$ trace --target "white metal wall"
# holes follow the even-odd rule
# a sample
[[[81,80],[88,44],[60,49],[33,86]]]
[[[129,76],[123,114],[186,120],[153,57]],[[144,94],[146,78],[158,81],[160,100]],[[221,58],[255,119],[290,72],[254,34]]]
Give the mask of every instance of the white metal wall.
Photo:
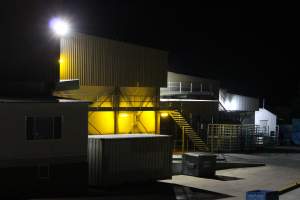
[[[263,120],[265,120],[267,123],[268,131],[269,129],[269,134],[270,134],[272,130],[275,134],[276,132],[277,120],[277,116],[269,111],[263,108],[260,108],[259,111],[255,111],[255,125],[261,125],[260,121]]]
[[[220,89],[219,96],[219,101],[222,106],[223,107],[224,107],[226,111],[255,111],[259,109],[259,100],[260,99],[256,98],[245,96],[229,93],[224,90]]]

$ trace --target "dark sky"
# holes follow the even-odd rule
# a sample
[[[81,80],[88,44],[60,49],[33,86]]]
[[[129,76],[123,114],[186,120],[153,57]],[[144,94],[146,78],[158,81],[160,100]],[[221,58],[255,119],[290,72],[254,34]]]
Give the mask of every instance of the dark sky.
[[[210,6],[198,4],[197,1],[141,1],[114,0],[104,1],[75,0],[29,1],[14,0],[16,3],[23,2],[21,7],[28,2],[22,11],[24,16],[22,23],[30,23],[25,16],[32,14],[31,7],[37,2],[42,5],[40,11],[35,13],[34,18],[40,13],[44,21],[51,16],[61,16],[70,18],[74,30],[106,37],[118,40],[125,41],[167,50],[170,54],[169,59],[169,70],[221,80],[222,86],[233,92],[264,98],[269,105],[288,105],[296,95],[299,83],[299,74],[297,70],[299,63],[299,34],[298,27],[299,13],[297,5],[267,5],[227,6],[220,6],[216,5]],[[3,10],[9,11],[6,7],[2,6]]]
[[[223,86],[234,92],[265,98],[270,105],[289,104],[289,100],[295,96],[299,84],[297,68],[299,64],[298,56],[299,39],[298,22],[300,18],[297,6],[293,5],[257,5],[251,5],[235,7],[214,7],[190,2],[196,1],[152,1],[135,1],[114,0],[110,1],[98,1],[90,3],[77,1],[63,1],[64,12],[74,19],[74,26],[80,31],[96,34],[114,39],[165,49],[170,52],[170,70],[221,80]]]

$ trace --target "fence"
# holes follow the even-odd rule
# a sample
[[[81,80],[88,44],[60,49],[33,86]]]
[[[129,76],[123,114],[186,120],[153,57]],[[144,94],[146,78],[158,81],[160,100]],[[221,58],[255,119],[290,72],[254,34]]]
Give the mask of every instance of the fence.
[[[247,125],[233,124],[208,124],[208,130],[207,134],[208,138],[208,145],[212,152],[233,152],[254,151],[258,149],[258,148],[262,148],[268,146],[277,145],[277,134],[273,135],[274,136],[269,136],[267,127],[262,127],[252,124]]]

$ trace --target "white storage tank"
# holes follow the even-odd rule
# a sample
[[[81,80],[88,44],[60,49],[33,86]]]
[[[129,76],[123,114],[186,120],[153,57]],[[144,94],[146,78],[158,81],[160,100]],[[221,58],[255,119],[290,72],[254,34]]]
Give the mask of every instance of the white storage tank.
[[[89,173],[89,184],[95,186],[109,186],[133,182],[142,182],[172,178],[172,147],[171,136],[164,135],[144,134],[121,134],[119,135],[90,135],[88,139],[88,151]]]

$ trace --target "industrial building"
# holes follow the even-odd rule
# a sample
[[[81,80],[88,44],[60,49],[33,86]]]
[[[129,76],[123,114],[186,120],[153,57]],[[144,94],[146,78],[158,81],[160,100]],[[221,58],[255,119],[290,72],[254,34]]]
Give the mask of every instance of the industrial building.
[[[285,148],[277,147],[279,127],[276,114],[260,103],[260,98],[233,93],[229,88],[223,88],[221,81],[170,71],[169,63],[189,63],[193,69],[198,62],[200,71],[205,66],[217,66],[222,62],[227,67],[230,62],[237,64],[235,60],[247,58],[232,56],[232,60],[213,61],[230,56],[204,36],[207,43],[199,43],[195,37],[203,38],[196,34],[187,40],[177,41],[176,36],[165,35],[167,40],[165,44],[149,32],[150,36],[162,46],[168,46],[176,57],[178,45],[185,51],[177,53],[183,57],[178,60],[169,60],[169,52],[162,50],[101,37],[97,34],[108,35],[121,38],[133,39],[116,30],[124,26],[105,31],[96,19],[107,15],[99,11],[100,3],[95,6],[95,12],[88,16],[79,8],[82,13],[76,16],[76,6],[74,2],[54,1],[50,3],[36,1],[30,2],[14,1],[3,5],[3,26],[5,30],[0,33],[3,39],[0,57],[0,131],[2,135],[0,143],[0,196],[7,199],[78,198],[142,199],[198,198],[217,199],[231,197],[242,198],[240,194],[250,190],[255,199],[258,193],[270,192],[254,188],[270,187],[269,181],[274,182],[272,190],[277,190],[281,194],[299,186],[296,175],[298,174],[299,159],[292,155],[260,154],[242,154],[246,152],[256,152],[263,150],[278,151]],[[288,132],[287,143],[300,144],[300,119],[293,119],[293,124],[284,126],[282,130]],[[114,2],[115,6],[113,17],[119,12],[125,14],[132,13],[131,6]],[[209,59],[193,62],[194,52]],[[169,17],[166,22],[158,15],[164,22],[162,29],[171,27]],[[287,181],[296,181],[294,185],[283,188]],[[172,48],[167,44],[175,39],[178,43]],[[148,5],[143,5],[139,12],[148,10]],[[224,34],[214,40],[219,44]],[[232,170],[232,168],[248,167],[246,169]],[[93,4],[89,3],[86,7],[90,9]],[[249,55],[249,60],[257,62]],[[221,54],[215,57],[214,52]],[[229,50],[236,50],[234,46]],[[233,22],[237,17],[233,16]]]
[[[167,80],[168,53],[164,51],[111,40],[82,34],[74,33],[73,35],[61,39],[60,74],[60,91],[55,92],[55,95],[66,98],[71,98],[91,101],[92,103],[89,108],[88,126],[89,134],[110,134],[143,133],[152,133],[156,134],[160,133],[159,94],[160,87],[166,86]],[[63,90],[65,85],[69,90]],[[72,81],[75,88],[72,90]]]
[[[164,51],[79,33],[74,33],[60,40],[60,81],[56,88],[54,95],[63,98],[86,100],[93,103],[89,106],[88,123],[88,135],[119,134],[128,134],[137,133],[173,135],[174,145],[174,151],[186,152],[191,150],[205,151],[214,150],[211,146],[215,142],[210,139],[210,135],[217,131],[220,138],[225,137],[220,131],[225,124],[233,131],[232,125],[237,125],[238,130],[247,125],[247,135],[258,135],[275,136],[276,130],[276,118],[266,116],[273,114],[263,109],[259,109],[259,99],[230,93],[220,87],[219,81],[171,72],[168,72],[168,53]],[[241,131],[234,131],[234,133],[229,133],[230,137],[240,138]],[[234,145],[241,146],[239,142]],[[247,145],[254,146],[252,142]],[[241,151],[240,147],[236,150]]]
[[[153,180],[171,177],[171,138],[167,136],[156,136],[160,131],[160,122],[159,97],[160,87],[166,87],[168,58],[168,53],[164,51],[77,33],[73,33],[68,36],[55,39],[61,43],[50,47],[49,53],[54,56],[53,52],[61,52],[54,61],[46,56],[45,61],[48,67],[42,67],[37,71],[42,71],[47,77],[39,77],[33,74],[24,75],[23,79],[16,78],[6,81],[0,89],[0,108],[1,112],[0,127],[2,132],[10,132],[2,142],[0,159],[1,163],[1,184],[10,193],[14,193],[16,182],[23,187],[25,193],[51,192],[55,193],[60,192],[83,193],[87,191],[88,180],[94,180],[98,174],[109,174],[113,167],[124,178],[117,181],[118,173],[114,172],[116,179],[109,184],[127,183],[135,180],[125,174],[134,173],[136,169],[143,173],[143,180]],[[104,135],[107,134],[124,134],[117,138],[111,138],[114,143],[105,143],[105,148],[112,149],[104,155],[110,155],[115,152],[111,159],[106,159],[107,171],[103,171],[102,162],[96,166],[92,165],[98,158],[101,141],[106,141],[107,138],[89,137],[99,146],[89,146],[90,155],[94,152],[93,156],[88,157],[88,135]],[[151,160],[147,159],[141,166],[140,155],[152,153],[153,163],[152,167],[145,165]],[[130,164],[116,167],[109,165],[122,155],[127,158],[123,164]],[[32,62],[20,60],[19,66],[28,65]],[[114,147],[113,144],[118,144],[118,138],[125,143]],[[108,182],[100,178],[101,185],[108,185]],[[145,148],[137,152],[133,145],[135,140],[138,149]],[[164,158],[162,163],[157,162],[157,158]],[[161,150],[153,150],[154,146],[160,147]],[[56,46],[61,48],[57,51],[52,51]],[[137,169],[131,166],[137,162]],[[30,70],[34,71],[36,66],[34,65]],[[150,135],[143,137],[143,132]],[[1,81],[5,81],[5,75]],[[152,141],[154,145],[149,146]],[[119,155],[115,154],[120,150]]]
[[[145,139],[145,145],[137,147],[143,152],[153,152],[148,144],[156,134],[172,135],[172,143],[169,137],[157,137],[156,141],[165,141],[161,151],[157,151],[153,156],[163,156],[165,164],[156,165],[151,168],[145,166],[137,170],[144,170],[145,180],[165,178],[170,178],[171,167],[167,163],[171,163],[171,148],[176,152],[198,151],[231,152],[250,150],[257,146],[266,144],[266,137],[277,138],[276,116],[264,108],[259,108],[259,99],[230,93],[220,87],[220,81],[181,74],[167,71],[168,67],[168,52],[161,50],[126,43],[79,33],[73,33],[59,39],[59,55],[51,48],[52,55],[57,55],[56,64],[52,67],[43,68],[48,78],[37,79],[31,82],[31,74],[28,79],[7,81],[6,87],[1,88],[1,95],[11,97],[1,100],[1,130],[11,130],[10,138],[0,146],[10,154],[1,154],[0,161],[8,160],[11,164],[0,167],[9,170],[13,168],[18,171],[25,166],[23,181],[27,180],[27,175],[31,174],[33,185],[42,186],[41,182],[47,184],[60,184],[83,188],[82,183],[88,183],[87,179],[87,146],[88,134],[91,143],[89,147],[90,183],[102,185],[108,184],[104,176],[94,177],[104,173],[102,163],[95,165],[102,157],[97,158],[99,148],[103,148],[109,138],[113,141],[139,141],[140,136]],[[126,156],[133,162],[140,163],[139,155],[133,147],[128,149],[128,145],[132,143],[125,142],[122,148],[117,145],[113,148],[113,142],[110,147],[105,148],[112,150],[108,155],[116,158],[126,152]],[[116,180],[109,184],[130,182],[131,178],[126,176],[127,173],[134,173],[133,168],[125,166],[126,161],[121,165],[127,169],[126,173],[120,171],[124,179]],[[23,98],[17,98],[12,91],[22,89]],[[71,179],[73,174],[78,174],[81,178],[75,180]],[[113,135],[122,133],[123,136],[114,136],[103,137],[103,135]],[[18,150],[13,149],[14,144],[19,146]],[[69,165],[74,170],[68,171]],[[64,174],[60,178],[56,178],[60,174]],[[13,124],[23,124],[14,127]],[[111,164],[117,170],[122,170]],[[119,172],[114,172],[116,177]],[[111,163],[117,162],[112,159]]]
[[[63,98],[83,100],[90,102],[87,120],[88,132],[89,184],[96,186],[108,186],[125,183],[171,178],[172,143],[171,136],[160,135],[160,87],[166,86],[167,81],[168,53],[164,51],[93,36],[79,33],[73,33],[68,36],[61,38],[60,50],[60,80],[53,95]],[[137,172],[144,176],[133,178]]]
[[[245,150],[254,150],[258,147],[268,144],[276,144],[278,135],[278,128],[275,115],[264,108],[259,108],[259,99],[255,98],[231,93],[224,89],[220,88],[220,81],[182,74],[172,72],[168,72],[168,82],[167,87],[161,89],[160,97],[161,107],[170,117],[161,118],[161,127],[162,133],[168,132],[173,134],[175,142],[174,147],[182,152],[199,149],[205,151],[209,150],[219,152],[230,152],[234,151],[237,152]]]
[[[0,89],[0,94],[3,98],[0,103],[1,114],[0,123],[1,131],[10,132],[7,139],[1,141],[2,154],[0,155],[2,180],[1,186],[9,182],[7,191],[14,193],[15,185],[17,181],[28,194],[40,191],[55,192],[70,190],[77,193],[86,191],[88,183],[88,171],[96,171],[96,176],[102,169],[89,164],[93,169],[88,170],[88,157],[87,153],[88,145],[88,135],[123,134],[122,141],[128,141],[122,146],[116,146],[122,153],[126,153],[128,163],[139,162],[139,153],[135,158],[136,150],[130,144],[142,137],[143,146],[137,144],[137,148],[149,148],[142,151],[153,151],[153,155],[166,157],[163,162],[169,164],[158,164],[152,167],[146,166],[138,169],[144,174],[144,179],[148,180],[171,177],[171,141],[169,136],[159,137],[154,136],[160,133],[160,121],[159,98],[160,87],[166,87],[167,77],[168,53],[164,51],[77,33],[73,33],[67,36],[54,39],[53,45],[49,44],[49,49],[43,50],[51,55],[42,58],[44,62],[31,62],[31,60],[21,60],[12,67],[33,66],[27,68],[35,73],[36,66],[42,63],[48,64],[39,68],[43,76],[39,77],[36,73],[26,75],[20,80],[21,73],[13,79],[3,76],[4,83]],[[153,150],[155,146],[148,146],[150,141],[163,141],[162,150]],[[96,152],[92,162],[96,161],[98,153],[96,147],[90,148],[90,152]],[[133,173],[134,168],[130,167],[122,174]],[[131,182],[131,177],[122,179],[124,183]],[[41,49],[39,45],[33,47],[37,51]],[[104,139],[90,138],[96,142]],[[142,132],[150,135],[143,137]],[[115,168],[124,170],[125,164],[123,167]],[[89,179],[95,178],[92,173]],[[106,146],[108,149],[114,145]],[[61,45],[56,45],[58,40]],[[129,138],[126,134],[132,134]],[[116,154],[111,158],[117,158]],[[115,184],[121,181],[115,180]],[[138,133],[138,136],[131,133]],[[12,55],[8,52],[8,57]],[[8,70],[8,74],[13,72]]]

